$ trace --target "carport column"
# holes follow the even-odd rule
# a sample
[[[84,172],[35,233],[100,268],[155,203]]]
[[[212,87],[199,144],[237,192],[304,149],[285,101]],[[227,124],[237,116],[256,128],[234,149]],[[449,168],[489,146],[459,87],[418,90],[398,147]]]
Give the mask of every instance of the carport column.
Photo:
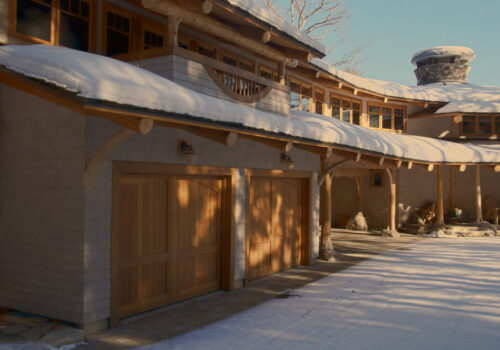
[[[475,201],[475,218],[477,223],[479,223],[483,220],[482,217],[482,212],[481,195],[480,174],[480,165],[475,165],[475,197],[474,195]]]
[[[390,200],[389,223],[389,230],[392,232],[396,232],[396,173],[395,169],[389,168],[385,168],[386,171],[388,175],[390,182]]]
[[[438,165],[437,168],[437,212],[436,225],[439,226],[444,226],[444,219],[443,198],[443,188],[442,169],[442,165]]]
[[[448,169],[450,169],[450,190],[449,205],[449,209],[453,209],[457,207],[456,202],[456,171],[455,167],[452,166]]]
[[[331,240],[331,192],[332,175],[329,172],[321,185],[320,192],[320,223],[321,227],[320,246],[318,258],[322,260],[329,260],[333,259],[333,246]],[[321,163],[321,174],[324,174],[329,168],[327,161],[324,159]]]

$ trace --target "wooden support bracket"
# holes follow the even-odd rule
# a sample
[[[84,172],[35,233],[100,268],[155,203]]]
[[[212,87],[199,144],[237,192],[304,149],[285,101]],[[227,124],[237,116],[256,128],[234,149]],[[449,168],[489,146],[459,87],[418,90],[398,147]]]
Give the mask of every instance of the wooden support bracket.
[[[87,166],[81,179],[82,185],[87,188],[92,186],[98,173],[101,168],[104,161],[107,157],[116,147],[135,133],[132,129],[124,128],[109,139],[106,142],[97,152]]]
[[[238,137],[238,133],[234,132],[229,132],[214,130],[204,129],[196,127],[189,126],[185,126],[179,127],[177,124],[176,127],[180,128],[201,137],[206,138],[226,146],[231,147],[235,145],[237,141]]]
[[[351,159],[343,159],[343,160],[336,162],[329,166],[320,177],[318,181],[318,186],[320,187],[325,180],[326,177],[333,172],[336,168],[345,163],[351,161]]]

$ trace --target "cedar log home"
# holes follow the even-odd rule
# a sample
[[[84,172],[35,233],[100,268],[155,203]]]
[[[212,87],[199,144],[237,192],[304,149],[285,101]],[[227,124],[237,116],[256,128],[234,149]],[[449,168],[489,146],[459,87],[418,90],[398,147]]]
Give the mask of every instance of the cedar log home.
[[[64,320],[92,332],[115,324],[124,317],[220,289],[240,288],[252,280],[296,265],[308,265],[318,259],[321,231],[327,236],[331,227],[345,227],[346,220],[361,210],[372,228],[389,228],[392,232],[407,224],[410,213],[430,202],[437,202],[437,225],[449,220],[448,209],[460,208],[469,213],[469,221],[482,221],[488,199],[490,220],[498,220],[500,153],[500,88],[476,86],[465,83],[473,50],[457,47],[440,47],[418,52],[414,57],[419,86],[408,86],[363,78],[340,71],[321,60],[326,48],[248,0],[0,0],[0,305]]]

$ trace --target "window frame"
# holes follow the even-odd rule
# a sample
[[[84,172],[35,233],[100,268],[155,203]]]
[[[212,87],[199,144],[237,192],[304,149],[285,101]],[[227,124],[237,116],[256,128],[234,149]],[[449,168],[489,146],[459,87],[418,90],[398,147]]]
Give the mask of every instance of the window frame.
[[[407,110],[406,106],[400,105],[389,104],[381,103],[368,102],[368,108],[367,112],[368,118],[368,127],[372,129],[384,131],[390,131],[398,133],[406,132],[407,126]],[[370,125],[370,115],[375,113],[370,113],[370,107],[379,107],[379,114],[378,112],[379,120],[378,127],[374,127]],[[403,110],[403,129],[395,129],[395,122],[396,116],[395,109]],[[391,128],[384,128],[383,123],[384,109],[391,109]]]
[[[326,114],[325,113],[326,109],[325,96],[326,98],[325,92],[326,94],[325,90],[320,88],[314,87],[313,96],[314,113],[322,115]],[[322,109],[321,113],[318,113],[316,109],[316,104],[319,102],[321,102],[322,108]],[[323,95],[321,101],[319,100],[317,96],[317,94]]]
[[[371,169],[370,172],[370,188],[385,188],[385,171],[383,170],[375,169]],[[377,175],[380,175],[380,185],[377,185],[375,180],[375,176]]]
[[[40,0],[31,0],[37,3],[43,4],[51,9],[51,18],[50,41],[35,37],[30,35],[17,32],[17,0],[8,0],[8,30],[8,35],[14,37],[30,42],[40,44],[46,44],[60,46],[60,24],[61,12],[67,13],[69,12],[61,9],[60,0],[52,0],[52,4],[50,5],[44,3]],[[89,27],[88,36],[88,52],[96,52],[97,32],[97,0],[79,0],[89,3],[89,14],[88,23]]]
[[[466,114],[462,116],[462,121],[460,121],[460,126],[459,131],[461,137],[496,137],[496,138],[500,137],[500,130],[496,130],[496,120],[499,119],[500,121],[500,115],[490,115],[476,114],[474,115]],[[479,123],[480,117],[490,117],[490,123],[491,133],[488,134],[479,132]],[[464,119],[466,117],[474,117],[474,133],[464,133],[463,129]]]
[[[337,94],[330,92],[329,100],[330,110],[332,111],[331,116],[333,119],[333,99],[339,99],[339,116],[338,120],[345,121],[352,124],[361,126],[362,124],[363,105],[361,99],[354,98],[347,96]],[[360,124],[353,124],[353,117],[354,111],[353,104],[359,104],[359,118]],[[344,101],[349,102],[350,106],[349,121],[343,119],[344,107]]]

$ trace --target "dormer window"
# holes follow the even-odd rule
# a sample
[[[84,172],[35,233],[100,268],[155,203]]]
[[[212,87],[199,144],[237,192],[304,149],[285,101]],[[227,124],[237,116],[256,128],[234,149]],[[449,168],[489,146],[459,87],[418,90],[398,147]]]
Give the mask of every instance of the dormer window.
[[[353,124],[360,125],[361,107],[361,101],[347,97],[331,95],[330,101],[332,110],[332,117],[340,120],[348,122]]]

